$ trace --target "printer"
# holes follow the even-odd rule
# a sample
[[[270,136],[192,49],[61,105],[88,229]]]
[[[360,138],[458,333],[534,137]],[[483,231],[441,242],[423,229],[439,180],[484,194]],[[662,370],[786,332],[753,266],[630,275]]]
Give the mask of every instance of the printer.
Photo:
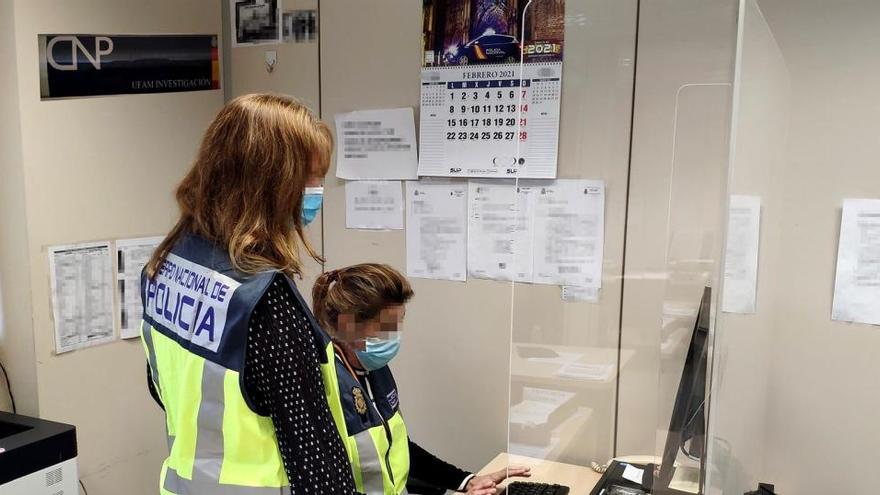
[[[19,415],[0,412],[0,495],[78,495],[78,479],[76,434],[74,426]]]

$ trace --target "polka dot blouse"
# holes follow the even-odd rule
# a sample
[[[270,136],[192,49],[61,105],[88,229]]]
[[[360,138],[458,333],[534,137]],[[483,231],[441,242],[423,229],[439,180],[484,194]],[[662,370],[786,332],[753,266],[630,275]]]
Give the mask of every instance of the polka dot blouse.
[[[245,388],[258,413],[270,417],[274,424],[283,460],[293,495],[308,494],[356,494],[349,463],[326,401],[320,372],[318,343],[302,307],[285,280],[279,276],[271,285],[252,313],[249,327],[244,376]]]

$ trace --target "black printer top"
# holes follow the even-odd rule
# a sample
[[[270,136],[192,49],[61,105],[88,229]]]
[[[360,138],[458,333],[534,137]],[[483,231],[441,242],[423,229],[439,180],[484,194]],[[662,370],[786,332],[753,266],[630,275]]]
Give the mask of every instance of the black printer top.
[[[77,456],[76,432],[74,426],[21,415],[0,412],[0,485],[34,472],[63,462]]]

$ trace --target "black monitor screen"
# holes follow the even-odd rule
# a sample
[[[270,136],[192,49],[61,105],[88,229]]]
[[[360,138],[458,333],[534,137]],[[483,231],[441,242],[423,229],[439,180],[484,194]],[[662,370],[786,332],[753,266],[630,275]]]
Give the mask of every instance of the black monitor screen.
[[[702,481],[704,470],[705,458],[704,454],[706,421],[706,389],[708,366],[708,340],[711,305],[711,287],[705,287],[703,293],[700,305],[678,388],[666,441],[658,480],[654,487],[654,493],[670,493],[665,491],[672,479],[674,472],[674,463],[679,450],[690,458],[700,460]]]

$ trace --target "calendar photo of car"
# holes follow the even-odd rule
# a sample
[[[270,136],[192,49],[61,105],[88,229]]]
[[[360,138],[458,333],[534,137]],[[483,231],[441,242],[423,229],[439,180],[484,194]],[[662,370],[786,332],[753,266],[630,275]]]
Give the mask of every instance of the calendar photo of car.
[[[519,63],[521,56],[523,62],[562,61],[564,30],[564,0],[499,0],[423,0],[423,19],[424,63],[426,67],[436,66]]]
[[[444,54],[449,65],[467,65],[473,63],[481,63],[491,61],[502,61],[508,63],[518,63],[522,47],[515,37],[508,35],[500,35],[487,33],[473,40],[461,47],[455,47]]]

